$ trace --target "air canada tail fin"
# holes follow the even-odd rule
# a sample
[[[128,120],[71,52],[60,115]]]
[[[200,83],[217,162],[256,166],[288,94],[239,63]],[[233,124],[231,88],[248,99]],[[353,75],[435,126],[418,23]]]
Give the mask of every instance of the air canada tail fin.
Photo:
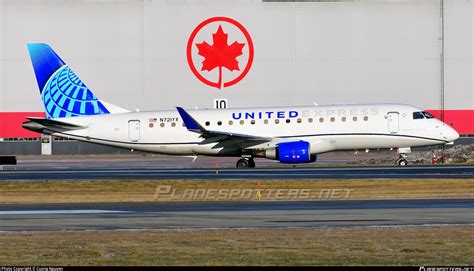
[[[45,109],[47,118],[58,118],[80,116],[104,114],[123,112],[127,112],[125,109],[100,101],[54,51],[51,47],[46,44],[36,43],[38,44],[28,44],[28,49]]]

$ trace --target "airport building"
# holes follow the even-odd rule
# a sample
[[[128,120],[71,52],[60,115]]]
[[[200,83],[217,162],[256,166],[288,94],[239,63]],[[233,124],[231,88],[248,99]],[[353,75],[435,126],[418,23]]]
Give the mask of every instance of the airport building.
[[[91,153],[117,151],[109,148],[66,140],[56,140],[25,130],[21,126],[26,117],[44,116],[44,109],[26,45],[30,43],[48,43],[100,99],[130,110],[175,110],[175,106],[190,108],[281,106],[370,103],[401,103],[413,105],[428,111],[451,125],[465,138],[474,137],[474,56],[474,0],[358,0],[291,1],[249,0],[193,0],[0,0],[0,154],[77,153]],[[225,46],[226,57],[213,57],[213,47]]]

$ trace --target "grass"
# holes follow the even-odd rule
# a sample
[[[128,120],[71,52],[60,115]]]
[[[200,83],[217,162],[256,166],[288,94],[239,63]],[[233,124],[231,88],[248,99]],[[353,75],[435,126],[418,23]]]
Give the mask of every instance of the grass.
[[[55,203],[78,202],[120,202],[153,201],[206,200],[242,200],[257,199],[257,181],[245,180],[223,180],[201,181],[175,180],[149,181],[106,180],[102,181],[42,181],[20,182],[0,182],[0,203]],[[320,199],[337,198],[344,198],[348,194],[350,199],[369,198],[373,199],[386,198],[463,197],[474,197],[474,179],[456,179],[384,180],[380,179],[370,180],[291,180],[261,181],[262,199],[294,199],[289,189],[304,189],[309,192],[309,198]],[[247,189],[250,193],[242,193],[229,197],[220,197],[215,193],[209,197],[186,197],[191,189],[223,189],[229,191],[233,189]],[[175,191],[174,196],[170,193],[161,193],[158,198],[154,198],[157,187],[166,188],[166,186]],[[337,194],[330,195],[327,189],[336,189]],[[278,189],[282,189],[283,193],[277,194]]]
[[[449,227],[364,228],[274,229],[181,230],[165,231],[117,232],[48,232],[0,233],[0,244],[5,248],[0,255],[0,265],[185,265],[433,265],[438,266],[457,265],[474,265],[474,226],[453,226]]]
[[[0,247],[6,248],[0,254],[0,265],[41,265],[45,266],[60,265],[415,265],[442,266],[474,265],[474,226],[451,226],[447,227],[420,227],[378,228],[360,227],[336,228],[245,229],[193,230],[174,230],[79,232],[0,232]],[[135,181],[114,180],[110,181],[56,181],[0,182],[0,203],[108,202],[159,201],[193,200],[189,198],[179,197],[189,189],[257,189],[257,181],[190,181],[178,180],[156,181]],[[318,197],[323,189],[351,190],[350,199],[366,198],[474,197],[474,179],[457,179],[387,180],[378,179],[374,180],[304,180],[262,181],[260,186],[265,196],[272,189],[306,189],[312,191],[312,196]],[[170,194],[160,194],[157,200],[154,196],[158,186],[169,186],[176,190],[174,199]],[[240,194],[228,200],[249,200]],[[268,198],[275,199],[278,193],[274,193]]]

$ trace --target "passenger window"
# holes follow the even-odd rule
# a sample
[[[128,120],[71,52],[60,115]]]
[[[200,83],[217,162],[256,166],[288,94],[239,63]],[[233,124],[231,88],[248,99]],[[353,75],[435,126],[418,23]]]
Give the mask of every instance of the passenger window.
[[[301,117],[300,119],[299,117],[297,120],[297,123],[301,123],[302,121]]]
[[[207,120],[205,123],[206,126],[209,126],[210,124],[209,120],[208,122]]]
[[[251,124],[254,125],[255,124],[255,120],[251,120]]]
[[[228,124],[231,125],[233,125],[233,121],[231,120],[229,120]]]
[[[220,127],[222,125],[222,121],[218,121],[217,123]]]
[[[164,123],[160,123],[160,127],[162,127],[162,128],[166,125]]]
[[[428,119],[430,119],[434,118],[434,116],[427,112],[424,111],[422,112],[424,116]]]
[[[154,124],[153,123],[149,123],[149,128],[153,128],[154,126]]]
[[[353,119],[353,121],[357,121],[357,117],[355,116],[351,119]]]
[[[279,119],[275,119],[275,124],[279,124]]]
[[[183,121],[182,126],[185,127],[186,127],[185,123]]]
[[[239,124],[240,122],[240,125],[244,125],[244,120],[240,120]]]
[[[291,120],[290,119],[286,119],[286,123],[290,123]]]
[[[264,124],[268,124],[268,119],[265,119],[264,122]]]
[[[333,117],[331,117],[330,120],[331,122],[335,122],[335,118]]]
[[[424,119],[424,116],[422,112],[413,112],[413,119]]]
[[[325,122],[324,121],[324,118],[320,118],[319,121],[321,123]]]
[[[176,127],[176,123],[172,122],[174,123],[171,123],[171,127]]]
[[[364,116],[364,121],[368,121],[368,116]]]
[[[308,118],[308,122],[311,123],[313,122],[313,118]]]
[[[346,120],[346,117],[342,117],[341,120],[343,122],[347,121]]]

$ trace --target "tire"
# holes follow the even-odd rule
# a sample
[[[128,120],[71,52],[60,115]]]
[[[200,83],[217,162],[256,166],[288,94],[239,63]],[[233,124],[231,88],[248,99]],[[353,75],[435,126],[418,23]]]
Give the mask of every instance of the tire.
[[[398,165],[403,167],[408,165],[408,161],[405,159],[401,159],[398,161]]]
[[[250,169],[251,168],[255,168],[256,165],[254,159],[250,159],[248,160],[249,164]]]
[[[239,159],[236,164],[236,167],[239,168],[249,168],[249,164],[250,165],[248,160],[246,159]]]

